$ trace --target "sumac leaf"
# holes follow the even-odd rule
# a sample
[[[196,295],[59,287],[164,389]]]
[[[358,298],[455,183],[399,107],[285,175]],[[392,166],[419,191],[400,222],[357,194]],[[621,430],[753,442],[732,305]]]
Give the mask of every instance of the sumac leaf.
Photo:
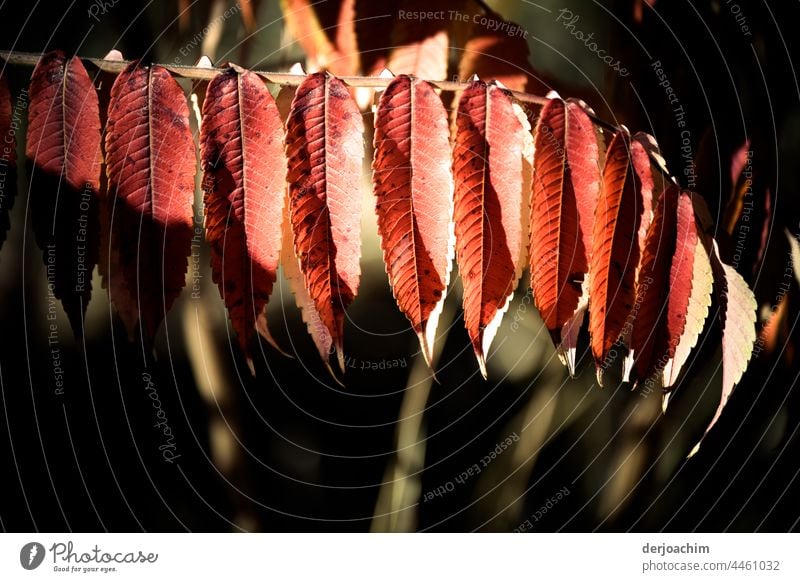
[[[295,298],[295,302],[300,311],[303,322],[332,378],[341,384],[331,368],[329,362],[330,357],[334,352],[331,334],[322,322],[321,318],[306,287],[303,275],[300,269],[299,259],[295,253],[294,238],[289,210],[289,187],[287,183],[285,190],[285,202],[283,206],[283,217],[281,255],[281,269]],[[282,122],[285,126],[296,91],[296,86],[286,85],[280,89],[276,98],[276,103]],[[295,64],[290,71],[296,74],[305,74],[301,65]]]
[[[288,164],[289,202],[295,250],[308,292],[336,350],[340,367],[344,372],[343,337],[345,311],[356,295],[360,277],[360,232],[361,200],[360,185],[363,154],[363,124],[358,107],[341,81],[325,73],[316,73],[309,76],[298,86],[287,122],[286,151]]]
[[[1,141],[0,146],[0,249],[5,241],[11,224],[9,215],[14,203],[17,187],[17,167],[16,144],[15,136],[17,129],[12,129],[12,123],[20,124],[19,112],[14,112],[11,100],[11,95],[7,81],[2,71],[5,65],[0,60],[0,137]],[[14,119],[15,114],[19,119]]]
[[[614,136],[608,147],[602,178],[603,183],[595,214],[589,276],[590,293],[589,297],[591,346],[597,369],[598,383],[602,385],[602,373],[608,365],[613,346],[619,340],[626,329],[626,321],[634,305],[636,272],[639,261],[642,222],[649,222],[651,203],[647,196],[648,190],[642,176],[648,177],[651,169],[649,156],[637,139],[632,140],[624,128]]]
[[[237,334],[241,348],[250,360],[249,346],[257,321],[262,318],[277,275],[281,244],[281,218],[285,195],[285,163],[283,147],[283,126],[276,104],[263,81],[256,74],[236,68],[228,70],[216,76],[208,85],[204,102],[200,139],[205,212],[206,238],[210,244],[212,275],[228,310],[232,325]],[[264,321],[258,328],[270,343],[275,344]]]
[[[112,88],[105,142],[109,197],[110,226],[109,279],[110,295],[131,338],[135,337],[138,322],[145,341],[151,342],[161,322],[184,287],[192,236],[192,205],[195,169],[195,150],[189,125],[189,110],[183,90],[164,68],[159,66],[146,67],[131,63],[117,78]]]
[[[691,274],[687,272],[682,273],[680,267],[676,268],[673,258],[673,269],[670,278],[686,276],[691,278],[691,291],[689,297],[684,319],[683,331],[672,339],[675,343],[674,348],[670,348],[671,357],[664,369],[662,384],[664,388],[672,387],[676,382],[681,371],[705,326],[711,304],[711,300],[713,288],[713,275],[710,261],[702,239],[702,234],[698,229],[695,239],[695,244]],[[697,229],[696,220],[691,227]],[[676,331],[679,321],[672,328]],[[696,194],[687,194],[694,198]],[[686,284],[680,283],[681,287]]]
[[[704,437],[717,422],[735,387],[744,373],[753,351],[756,338],[756,314],[757,304],[752,291],[735,268],[722,262],[716,240],[707,241],[706,248],[709,253],[713,273],[715,294],[719,307],[719,317],[722,329],[722,363],[723,367],[722,388],[720,402],[711,421],[705,431]],[[702,442],[702,438],[689,453],[690,457],[697,453]]]
[[[457,259],[464,289],[463,298],[465,324],[482,373],[486,377],[486,355],[521,274],[524,243],[522,209],[524,127],[516,113],[509,93],[498,87],[475,80],[464,92],[459,101],[453,159],[455,186],[454,210]]]
[[[588,275],[595,207],[600,193],[600,165],[598,141],[592,121],[578,104],[555,98],[544,104],[534,134],[535,150],[531,213],[531,286],[537,307],[565,365],[574,374],[577,337],[588,301]]]
[[[393,80],[381,95],[375,118],[373,177],[378,225],[385,265],[396,301],[418,335],[426,362],[430,365],[437,325],[446,293],[454,250],[452,216],[453,187],[447,113],[436,91],[427,82],[413,80],[406,75]]]
[[[31,173],[31,201],[32,227],[47,269],[48,288],[61,300],[76,336],[82,336],[83,319],[92,291],[92,273],[98,257],[99,243],[98,201],[102,160],[100,116],[97,93],[79,57],[67,59],[61,51],[53,51],[42,56],[34,70],[30,85],[29,121],[26,144],[26,156],[33,166]]]
[[[709,263],[698,231],[691,194],[674,187],[664,192],[656,203],[655,213],[643,249],[635,304],[628,321],[632,327],[629,358],[633,360],[634,377],[637,382],[646,380],[658,373],[663,373],[663,386],[667,388],[673,384],[703,328],[708,312],[712,282]]]

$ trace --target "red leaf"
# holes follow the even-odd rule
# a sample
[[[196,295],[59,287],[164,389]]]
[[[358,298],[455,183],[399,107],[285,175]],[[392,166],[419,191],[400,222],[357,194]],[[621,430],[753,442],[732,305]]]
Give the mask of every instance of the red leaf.
[[[535,147],[531,218],[531,285],[537,306],[565,365],[574,373],[576,342],[588,300],[588,271],[595,209],[600,190],[599,148],[594,127],[588,116],[578,104],[565,102],[557,98],[551,100],[542,108],[535,132]]]
[[[2,71],[4,64],[0,60],[0,135],[4,141],[0,146],[0,249],[6,239],[10,224],[9,214],[13,206],[17,188],[17,166],[15,130],[12,131],[12,124],[15,113],[12,109],[11,94],[5,76]],[[17,126],[21,120],[17,119]]]
[[[597,368],[598,383],[602,384],[602,371],[609,364],[607,356],[614,355],[612,348],[625,330],[626,320],[634,304],[636,269],[639,262],[642,222],[649,222],[650,203],[647,196],[648,191],[646,182],[650,169],[650,161],[645,150],[638,140],[632,140],[624,129],[616,134],[609,145],[603,173],[603,185],[596,209],[590,265],[590,323],[591,345]]]
[[[111,297],[132,339],[138,321],[145,341],[151,341],[160,324],[184,286],[192,235],[192,204],[195,169],[195,149],[189,125],[189,111],[183,90],[164,68],[159,66],[147,67],[131,63],[118,77],[112,88],[106,136],[106,156],[111,234],[108,272]]]
[[[358,107],[341,81],[323,72],[308,76],[298,87],[287,123],[286,151],[288,162],[287,178],[290,195],[290,211],[295,248],[308,292],[325,327],[330,334],[338,356],[340,368],[344,371],[343,334],[345,311],[356,295],[360,277],[360,232],[361,200],[360,185],[363,154],[363,124]]]
[[[295,254],[294,237],[289,211],[289,188],[287,183],[285,190],[285,203],[283,207],[281,255],[281,268],[284,275],[294,296],[296,304],[301,312],[301,316],[314,343],[323,361],[334,379],[340,384],[329,364],[329,359],[333,351],[333,341],[330,333],[325,326],[306,288],[297,255]],[[285,85],[281,88],[276,97],[276,104],[284,126],[291,110],[291,104],[296,93],[296,86]],[[301,65],[297,64],[292,67],[291,72],[298,74],[305,74]]]
[[[508,305],[521,272],[524,248],[522,203],[524,128],[515,111],[509,94],[500,88],[476,80],[465,90],[460,99],[457,114],[453,163],[455,182],[455,225],[457,258],[464,289],[463,299],[465,324],[482,372],[486,376],[485,358],[489,347]]]
[[[30,85],[29,121],[25,153],[33,165],[31,176],[31,201],[32,225],[38,244],[43,251],[49,289],[61,300],[76,336],[82,336],[83,317],[90,298],[92,273],[98,257],[98,238],[99,226],[97,209],[101,167],[101,132],[98,99],[92,82],[79,58],[66,59],[61,50],[44,54],[34,70]]]
[[[242,349],[250,360],[249,346],[257,320],[263,317],[276,277],[281,245],[281,222],[275,218],[282,215],[285,193],[285,165],[283,147],[283,126],[276,104],[263,81],[253,73],[238,68],[228,70],[214,78],[207,87],[200,135],[202,158],[204,199],[206,218],[206,238],[210,244],[213,279],[218,286]],[[268,341],[275,345],[265,324],[258,327]]]
[[[373,177],[376,199],[376,208],[385,264],[396,301],[418,335],[426,361],[430,366],[437,324],[446,293],[453,254],[453,227],[452,222],[453,188],[447,113],[439,97],[431,85],[423,81],[412,81],[407,75],[394,79],[382,94],[375,118]]]
[[[630,356],[634,361],[635,380],[643,381],[658,373],[664,372],[664,388],[671,386],[702,328],[708,308],[711,288],[710,267],[699,271],[695,281],[695,264],[702,266],[703,248],[697,258],[699,236],[691,194],[672,187],[663,193],[656,205],[655,214],[643,248],[636,300],[629,321],[632,325],[631,350]],[[692,314],[691,334],[687,351],[675,361],[676,351],[684,335],[690,310]],[[694,292],[699,312],[690,309]]]

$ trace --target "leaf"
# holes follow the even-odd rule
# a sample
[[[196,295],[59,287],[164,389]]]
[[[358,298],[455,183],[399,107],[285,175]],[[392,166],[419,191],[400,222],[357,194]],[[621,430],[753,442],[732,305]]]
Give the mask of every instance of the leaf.
[[[194,191],[195,151],[189,124],[189,110],[183,90],[164,68],[158,65],[147,67],[131,63],[118,77],[112,88],[106,136],[106,159],[109,188],[111,226],[109,280],[110,294],[130,337],[134,338],[138,321],[145,342],[151,342],[161,322],[184,287],[193,231],[191,205]]]
[[[452,2],[443,0],[407,0],[403,5],[405,17],[397,17],[392,31],[391,42],[392,49],[386,67],[396,75],[405,74],[428,80],[447,80],[449,45],[449,20],[437,17],[420,18],[416,15],[434,15],[441,12],[445,14],[456,7]]]
[[[679,337],[675,346],[672,360],[665,366],[663,380],[663,387],[667,388],[674,385],[683,366],[688,359],[690,352],[694,348],[707,320],[713,288],[713,276],[710,261],[703,245],[702,240],[698,239],[695,245],[693,267],[691,275],[692,287],[685,318],[686,323],[683,332]]]
[[[334,350],[332,337],[323,323],[314,303],[305,287],[305,282],[300,267],[299,260],[295,253],[294,240],[289,209],[289,188],[287,183],[285,187],[285,202],[283,206],[281,256],[280,260],[283,273],[295,298],[296,305],[300,310],[301,316],[314,343],[317,348],[322,360],[332,377],[341,385],[330,366],[329,359]],[[282,86],[276,97],[276,104],[283,124],[285,124],[290,112],[292,102],[296,92],[296,86]],[[305,74],[298,62],[291,68],[291,72],[298,74]],[[258,325],[266,325],[266,319],[259,319]]]
[[[274,217],[282,215],[285,193],[285,162],[283,148],[283,126],[276,104],[265,84],[257,75],[237,67],[216,76],[207,87],[204,103],[200,138],[205,212],[206,236],[211,248],[212,279],[217,283],[242,349],[250,362],[249,346],[257,320],[265,315],[266,306],[276,279],[281,245],[281,222]],[[275,345],[265,323],[258,329],[271,344]]]
[[[459,62],[459,78],[463,80],[471,79],[474,74],[485,81],[496,80],[511,90],[525,91],[529,83],[537,89],[541,89],[540,83],[536,78],[528,61],[529,49],[522,27],[516,23],[504,20],[499,14],[486,8],[483,15],[473,20],[470,35],[463,49],[463,53]]]
[[[704,326],[707,317],[713,280],[709,264],[697,226],[691,194],[672,187],[663,193],[657,203],[654,217],[643,248],[636,300],[628,321],[632,327],[631,346],[625,373],[626,379],[632,361],[635,382],[645,381],[657,374],[663,375],[663,387],[667,388],[674,384],[680,371]]]
[[[750,138],[746,138],[740,147],[733,152],[730,161],[730,170],[725,176],[725,184],[730,190],[721,192],[727,199],[722,222],[724,230],[732,236],[744,209],[745,197],[752,194],[752,167],[746,168],[751,164],[752,154]],[[747,176],[742,176],[746,169]]]
[[[97,264],[98,271],[101,281],[102,288],[107,289],[109,285],[108,268],[110,263],[109,259],[110,247],[110,217],[107,173],[101,169],[100,178],[100,187],[98,199],[99,234],[99,248]],[[116,78],[116,74],[105,71],[99,71],[95,78],[99,107],[101,127],[103,131],[100,144],[104,143],[111,93],[111,89]],[[116,50],[111,50],[104,56],[103,60],[123,61],[123,54]]]
[[[609,364],[609,355],[613,356],[612,348],[626,330],[626,321],[634,303],[636,271],[640,256],[640,242],[642,221],[649,221],[647,190],[641,176],[650,171],[649,159],[638,140],[632,140],[624,128],[614,136],[608,147],[602,180],[603,184],[595,214],[589,276],[590,296],[590,329],[592,351],[597,368],[598,383],[602,386],[602,372]]]
[[[664,368],[663,387],[668,388],[674,385],[683,366],[686,362],[691,351],[695,346],[707,320],[714,283],[710,260],[705,247],[703,235],[696,212],[698,200],[702,203],[702,198],[691,192],[686,191],[681,194],[681,210],[686,215],[692,214],[692,221],[687,226],[694,232],[684,241],[687,247],[694,238],[694,251],[692,255],[691,290],[685,315],[685,322],[682,333],[678,335],[671,359]],[[672,278],[684,276],[680,273],[680,267],[674,269],[674,258]],[[691,204],[691,211],[685,207],[686,201],[685,196]],[[671,288],[678,284],[671,281]],[[689,276],[687,265],[685,276]],[[681,219],[679,214],[679,225]]]
[[[328,0],[312,2],[311,0],[280,0],[286,26],[303,49],[307,57],[307,69],[313,72],[327,70],[336,75],[344,76],[355,75],[359,69],[359,53],[356,45],[355,26],[355,0]]]
[[[565,365],[574,373],[577,338],[588,300],[588,276],[594,213],[600,191],[599,149],[593,123],[579,105],[553,98],[542,108],[535,131],[535,148],[531,219],[531,285],[537,307]]]
[[[83,319],[92,291],[92,273],[98,258],[98,202],[101,166],[101,131],[98,98],[92,82],[79,58],[66,59],[62,51],[53,51],[42,56],[34,70],[29,88],[30,100],[26,155],[33,166],[31,173],[31,201],[32,227],[47,270],[48,290],[61,300],[76,337],[82,336]]]
[[[789,243],[790,263],[793,274],[796,282],[800,286],[800,241],[792,233],[788,228],[784,228],[784,233]]]
[[[638,199],[642,205],[639,228],[637,238],[639,250],[644,247],[646,237],[653,218],[653,203],[666,188],[661,180],[659,180],[661,187],[659,192],[656,191],[656,174],[653,170],[653,163],[660,165],[662,169],[666,170],[665,164],[654,138],[647,134],[640,132],[633,136],[631,146],[631,155],[632,167],[640,181],[640,195]]]
[[[741,378],[751,357],[756,338],[756,330],[755,326],[757,305],[753,293],[745,281],[734,268],[721,261],[717,241],[711,240],[706,244],[710,255],[722,332],[722,363],[723,367],[722,390],[720,402],[712,419],[705,431],[703,439],[717,422],[735,386]],[[689,458],[697,453],[702,442],[702,437],[689,454]]]
[[[17,129],[11,129],[15,114],[12,108],[11,95],[6,78],[3,72],[5,64],[0,61],[0,135],[4,141],[0,144],[0,249],[6,240],[8,231],[10,227],[10,212],[13,207],[17,186],[17,163],[15,134]]]
[[[345,311],[356,295],[360,277],[360,231],[361,201],[360,184],[363,153],[363,125],[358,107],[341,81],[324,73],[315,73],[308,77],[298,86],[287,123],[286,151],[288,162],[287,180],[289,184],[290,210],[295,249],[307,290],[325,327],[330,334],[341,368],[344,372],[343,335]]]
[[[358,48],[363,73],[370,76],[377,76],[387,65],[388,56],[393,46],[386,39],[391,37],[391,29],[398,21],[398,8],[404,0],[383,0],[379,2],[372,0],[355,0],[355,30]]]
[[[373,177],[378,225],[385,266],[398,306],[410,321],[419,338],[425,360],[431,365],[438,321],[444,303],[454,251],[453,224],[453,186],[447,113],[434,88],[427,82],[413,80],[404,75],[394,79],[382,93],[375,118]]]
[[[486,377],[486,355],[521,274],[523,250],[522,206],[523,134],[524,129],[516,114],[508,91],[476,80],[463,93],[458,105],[453,162],[455,185],[455,205],[454,209],[457,259],[464,289],[463,300],[465,324],[482,373]]]

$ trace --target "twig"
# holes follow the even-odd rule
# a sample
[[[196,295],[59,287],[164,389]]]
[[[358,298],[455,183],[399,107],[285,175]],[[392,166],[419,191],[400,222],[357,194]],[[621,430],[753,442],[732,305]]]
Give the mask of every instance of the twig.
[[[179,77],[196,80],[209,80],[228,69],[215,67],[201,67],[172,64],[160,64],[166,69]],[[390,78],[378,77],[346,76],[338,78],[347,85],[353,87],[362,87],[381,88],[385,87],[391,82]],[[27,66],[35,66],[40,58],[41,54],[22,52],[0,51],[0,57],[9,64]],[[305,79],[305,75],[259,71],[252,71],[269,82],[280,85],[298,85]],[[102,71],[117,74],[121,72],[132,61],[116,60],[109,60],[94,58],[81,58],[86,62],[90,63]],[[468,87],[469,83],[465,82],[443,81],[428,81],[435,87],[445,91],[459,91]],[[542,105],[547,102],[547,98],[518,91],[511,91],[512,95],[519,101]]]
[[[210,80],[219,74],[225,72],[227,68],[189,66],[173,64],[160,64],[166,69],[175,75],[183,78],[204,81]],[[391,82],[391,78],[381,77],[346,76],[338,78],[345,84],[352,87],[385,88]],[[38,63],[41,54],[0,50],[0,58],[13,65],[34,66]],[[307,77],[301,74],[252,71],[271,83],[281,85],[298,85]],[[83,61],[90,63],[100,70],[118,75],[131,61],[81,57]],[[509,90],[510,94],[518,101],[541,106],[549,102],[548,98],[519,91]],[[428,80],[429,83],[440,90],[454,92],[466,89],[470,83],[466,82]],[[619,131],[617,127],[591,114],[590,118],[599,126],[606,130],[613,132]]]

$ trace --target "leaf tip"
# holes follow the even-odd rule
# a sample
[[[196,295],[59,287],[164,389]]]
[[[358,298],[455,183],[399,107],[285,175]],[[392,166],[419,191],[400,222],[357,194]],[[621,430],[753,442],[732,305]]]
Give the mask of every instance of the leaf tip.
[[[479,350],[475,352],[479,366],[480,371],[482,376],[484,380],[488,380],[488,376],[485,356],[483,352]]]
[[[194,66],[197,68],[202,68],[209,69],[214,68],[213,63],[209,57],[203,54],[196,62]],[[231,65],[234,66],[236,65]]]
[[[256,321],[256,329],[261,337],[265,339],[274,349],[287,358],[294,359],[293,356],[286,351],[282,349],[271,334],[268,327],[267,322],[266,313],[262,312],[258,317]],[[266,311],[266,305],[263,310]]]
[[[567,368],[570,378],[573,379],[576,377],[575,372],[575,363],[576,349],[572,347],[565,348],[562,344],[557,347],[557,355],[562,364]]]
[[[123,61],[124,59],[122,54],[119,50],[113,49],[106,54],[103,58],[103,60],[108,61]]]
[[[296,62],[290,67],[289,72],[290,74],[297,75],[301,75],[305,76],[306,72],[303,66],[300,62]]]

